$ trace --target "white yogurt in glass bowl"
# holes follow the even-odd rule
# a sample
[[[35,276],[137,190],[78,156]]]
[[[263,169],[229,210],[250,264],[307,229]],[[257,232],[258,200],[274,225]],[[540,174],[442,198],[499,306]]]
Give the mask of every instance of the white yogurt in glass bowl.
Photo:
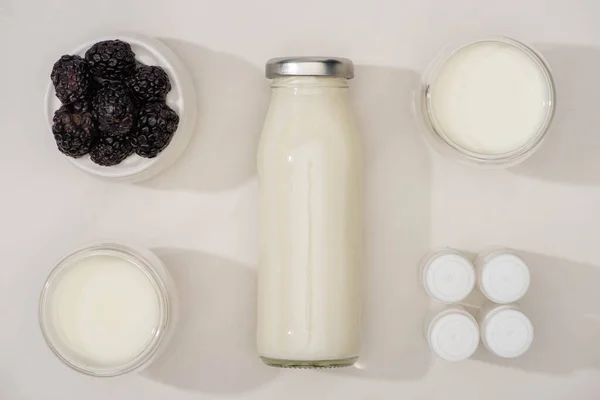
[[[479,165],[506,167],[519,163],[531,155],[538,147],[544,138],[553,118],[555,109],[555,87],[549,67],[542,57],[528,46],[508,38],[488,38],[442,52],[434,61],[423,76],[423,88],[420,99],[422,115],[432,144],[443,153]]]
[[[90,40],[68,53],[84,57],[86,51],[94,44],[101,41],[118,39],[130,44],[138,62],[150,66],[159,66],[163,68],[169,77],[172,88],[168,94],[166,100],[167,105],[177,113],[180,119],[177,129],[169,145],[155,158],[143,158],[134,153],[118,165],[108,167],[100,166],[92,162],[89,155],[78,158],[65,157],[78,168],[95,176],[118,181],[135,182],[147,179],[159,173],[173,164],[186,148],[195,130],[197,109],[196,100],[196,95],[192,78],[182,62],[165,44],[154,38],[137,34],[125,33],[95,38]],[[54,87],[50,81],[45,98],[45,111],[51,134],[54,113],[62,105],[56,96]]]
[[[99,377],[110,377],[141,370],[150,364],[165,346],[176,322],[176,293],[171,278],[161,261],[148,250],[114,243],[99,243],[73,252],[58,263],[47,279],[40,298],[39,311],[40,326],[47,344],[59,359],[76,371]]]

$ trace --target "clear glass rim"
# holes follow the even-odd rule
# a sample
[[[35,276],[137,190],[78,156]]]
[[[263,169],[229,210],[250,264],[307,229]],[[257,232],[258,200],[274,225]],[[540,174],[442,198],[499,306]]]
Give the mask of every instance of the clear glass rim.
[[[45,282],[39,299],[38,320],[42,334],[47,345],[60,361],[77,372],[96,377],[116,377],[140,369],[148,363],[153,360],[164,338],[172,316],[171,303],[167,287],[151,261],[137,250],[123,244],[103,242],[90,245],[71,252],[60,260],[51,271]],[[142,352],[133,359],[121,365],[104,368],[96,368],[88,366],[74,360],[63,353],[50,334],[46,307],[48,292],[55,282],[55,278],[75,261],[98,254],[118,256],[123,258],[139,267],[151,281],[159,300],[159,320],[152,338]]]
[[[549,65],[541,54],[528,45],[509,37],[497,36],[490,36],[468,42],[453,48],[450,52],[444,50],[433,61],[424,76],[423,98],[422,102],[423,112],[426,116],[426,124],[428,129],[447,146],[466,160],[479,164],[501,165],[517,163],[531,154],[543,141],[555,116],[556,104],[556,91],[555,82]],[[520,147],[505,153],[491,154],[478,153],[464,148],[455,143],[442,131],[436,128],[435,117],[431,109],[431,84],[447,60],[464,48],[480,42],[498,42],[511,45],[520,50],[534,61],[544,75],[549,95],[547,112],[543,122],[535,135]]]

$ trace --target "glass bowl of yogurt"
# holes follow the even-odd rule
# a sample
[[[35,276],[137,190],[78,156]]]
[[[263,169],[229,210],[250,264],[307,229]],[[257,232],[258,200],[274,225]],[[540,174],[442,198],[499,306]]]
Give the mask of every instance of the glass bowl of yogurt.
[[[451,46],[439,54],[423,75],[419,104],[430,143],[443,154],[477,165],[507,167],[520,163],[532,154],[539,146],[545,137],[555,112],[555,85],[549,66],[540,54],[527,45],[509,38],[495,37],[482,39],[462,46]]]
[[[51,350],[66,365],[79,372],[96,377],[111,377],[142,370],[152,362],[166,345],[175,321],[176,297],[172,281],[162,262],[148,250],[115,243],[99,243],[78,250],[66,256],[55,266],[44,284],[39,303],[39,322],[44,339]]]

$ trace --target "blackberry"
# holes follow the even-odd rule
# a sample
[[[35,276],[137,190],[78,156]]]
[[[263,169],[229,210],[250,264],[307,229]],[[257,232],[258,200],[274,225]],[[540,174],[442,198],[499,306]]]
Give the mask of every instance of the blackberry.
[[[85,60],[79,56],[63,55],[54,65],[51,74],[51,79],[55,88],[56,95],[63,104],[69,104],[84,99],[90,90],[92,82],[92,78],[87,64]]]
[[[62,106],[54,114],[52,131],[58,148],[63,154],[74,158],[78,158],[88,153],[97,135],[92,114],[88,111],[76,110],[69,106]]]
[[[142,66],[136,70],[135,74],[128,78],[125,82],[129,89],[139,102],[145,103],[166,101],[165,100],[167,93],[171,90],[171,86],[168,75],[161,67],[153,66]]]
[[[135,55],[131,48],[130,44],[119,40],[109,40],[94,44],[85,54],[85,58],[89,64],[91,73],[95,76],[112,80],[122,80],[130,75],[134,73],[136,65]]]
[[[99,132],[106,136],[115,136],[124,137],[129,134],[134,126],[136,109],[133,99],[129,92],[123,84],[116,82],[105,81],[94,97],[92,106],[94,115],[96,119]]]
[[[143,157],[150,158],[156,157],[159,153],[167,147],[178,127],[179,119],[178,115],[164,103],[149,103],[142,106],[138,114],[136,128],[130,137],[130,140],[137,154]]]
[[[94,144],[90,152],[91,160],[95,163],[102,166],[112,166],[120,163],[133,153],[133,149],[130,143],[126,139],[117,137],[107,136],[101,136]]]
[[[80,113],[83,112],[91,112],[92,108],[90,102],[86,99],[85,99],[73,103],[69,105],[69,107],[72,111]]]

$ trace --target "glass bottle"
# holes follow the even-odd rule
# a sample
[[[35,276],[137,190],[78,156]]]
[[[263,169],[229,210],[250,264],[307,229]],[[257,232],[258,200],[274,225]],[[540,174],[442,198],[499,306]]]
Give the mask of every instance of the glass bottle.
[[[266,77],[272,79],[272,96],[258,150],[258,169],[261,203],[261,245],[258,281],[258,306],[257,345],[259,355],[266,364],[278,367],[297,367],[312,368],[350,366],[358,359],[360,344],[360,317],[361,303],[360,274],[362,231],[362,156],[360,139],[348,94],[348,80],[354,76],[353,64],[349,59],[304,57],[271,59],[266,66]]]

